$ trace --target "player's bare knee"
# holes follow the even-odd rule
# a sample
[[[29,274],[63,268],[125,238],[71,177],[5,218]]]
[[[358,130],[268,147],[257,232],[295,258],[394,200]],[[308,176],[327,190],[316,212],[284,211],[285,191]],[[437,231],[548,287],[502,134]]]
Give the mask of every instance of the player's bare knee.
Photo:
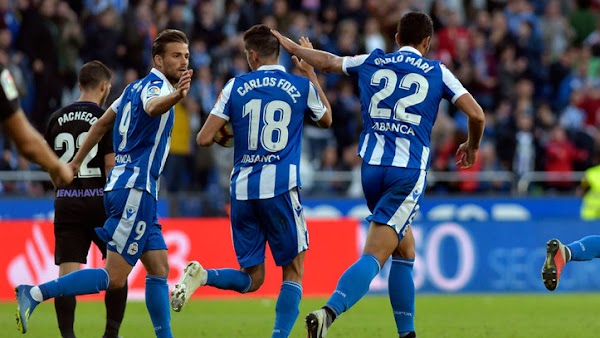
[[[300,261],[294,260],[291,264],[287,265],[282,268],[283,274],[283,280],[286,281],[293,281],[299,283],[301,283],[303,278],[304,270],[303,264],[302,261]]]
[[[127,283],[127,276],[117,275],[112,276],[111,274],[110,279],[109,289],[119,289],[125,287]]]
[[[252,284],[248,292],[253,292],[257,290],[264,284],[265,276],[264,274],[257,273],[251,275],[252,280]]]
[[[148,267],[147,272],[150,275],[162,277],[167,277],[169,273],[169,266],[168,262],[162,262],[159,264],[153,264]]]

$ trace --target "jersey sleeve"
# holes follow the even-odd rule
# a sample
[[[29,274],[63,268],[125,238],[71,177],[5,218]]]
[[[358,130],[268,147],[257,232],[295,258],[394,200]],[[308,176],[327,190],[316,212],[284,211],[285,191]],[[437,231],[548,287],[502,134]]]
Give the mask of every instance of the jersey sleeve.
[[[222,118],[228,121],[230,117],[230,114],[228,110],[229,102],[234,82],[236,78],[229,80],[222,90],[213,108],[210,113]]]
[[[13,77],[8,69],[3,69],[0,73],[0,86],[3,88],[0,92],[0,120],[3,121],[11,116],[20,109],[18,93]]]
[[[442,75],[443,97],[449,100],[453,103],[462,95],[468,93],[461,83],[449,69],[444,65],[440,64]]]
[[[122,101],[123,96],[125,92],[125,89],[122,94],[110,105],[110,107],[116,114],[118,111],[118,109]]]
[[[313,121],[317,121],[321,119],[327,110],[320,98],[317,90],[315,86],[309,81],[309,87],[307,101],[307,105],[311,112],[310,116]]]
[[[141,92],[141,98],[143,105],[144,111],[148,110],[146,108],[149,101],[154,98],[161,96],[165,96],[171,94],[169,87],[165,84],[163,80],[156,80],[146,84]]]
[[[361,54],[363,55],[359,55],[351,57],[344,57],[343,59],[342,68],[343,72],[347,75],[357,72],[358,68],[359,67],[363,64],[370,55],[371,54]]]

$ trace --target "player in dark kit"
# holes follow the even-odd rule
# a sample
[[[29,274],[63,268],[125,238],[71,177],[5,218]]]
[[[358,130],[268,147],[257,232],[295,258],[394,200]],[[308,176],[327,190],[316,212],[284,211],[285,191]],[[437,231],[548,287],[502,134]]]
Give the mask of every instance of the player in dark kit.
[[[115,164],[112,133],[106,133],[100,142],[91,150],[82,163],[80,169],[72,183],[64,187],[56,189],[54,229],[55,237],[55,264],[59,265],[59,275],[62,276],[80,269],[81,263],[86,263],[86,259],[91,243],[94,242],[101,252],[104,260],[106,256],[106,244],[97,235],[94,228],[103,226],[106,219],[103,196],[108,173]],[[79,87],[82,94],[77,101],[53,113],[49,121],[45,136],[46,140],[63,162],[71,161],[91,127],[104,113],[103,105],[110,91],[111,85],[111,71],[100,61],[91,61],[82,66],[79,73]],[[127,295],[127,285],[123,288],[107,290],[105,295],[106,313],[106,325],[104,337],[109,338],[117,337],[124,314]],[[75,337],[73,326],[76,301],[75,296],[55,297],[55,306],[58,322],[62,337]]]

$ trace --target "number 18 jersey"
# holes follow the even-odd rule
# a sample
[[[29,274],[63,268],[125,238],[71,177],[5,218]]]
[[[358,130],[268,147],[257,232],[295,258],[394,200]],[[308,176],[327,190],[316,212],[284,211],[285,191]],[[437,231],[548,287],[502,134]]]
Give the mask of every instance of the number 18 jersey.
[[[313,121],[317,121],[321,119],[326,110],[318,95],[317,90],[307,78],[286,73],[284,67],[279,65],[265,65],[254,71],[231,79],[224,87],[211,113],[231,122],[234,136],[234,166],[231,177],[231,196],[239,200],[262,199],[272,198],[300,185],[299,167],[303,124],[305,114],[309,114]]]
[[[346,74],[357,74],[359,87],[363,125],[359,143],[359,154],[363,160],[372,165],[391,166],[427,170],[430,164],[430,135],[437,116],[440,101],[444,98],[454,102],[467,91],[451,72],[440,62],[422,57],[419,51],[409,46],[404,46],[398,52],[386,54],[378,48],[370,54],[344,58],[343,69]]]

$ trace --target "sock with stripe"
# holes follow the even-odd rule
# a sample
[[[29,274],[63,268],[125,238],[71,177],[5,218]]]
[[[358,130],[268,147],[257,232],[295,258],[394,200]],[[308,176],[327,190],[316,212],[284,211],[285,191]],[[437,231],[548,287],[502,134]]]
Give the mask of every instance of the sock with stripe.
[[[72,296],[88,294],[94,294],[107,289],[109,285],[109,276],[106,270],[102,268],[97,269],[86,269],[78,270],[38,286],[44,301],[45,300],[62,296]],[[36,301],[41,301],[35,298],[37,291],[35,286],[31,292],[32,296]]]
[[[415,331],[414,323],[415,303],[415,288],[413,278],[413,271],[414,259],[394,258],[393,257],[388,282],[388,292],[397,328],[397,332],[403,337]]]
[[[157,338],[172,338],[173,336],[171,329],[171,321],[169,293],[167,282],[167,278],[158,276],[147,275],[145,292],[146,304],[154,329]]]
[[[302,285],[296,282],[290,281],[284,281],[282,284],[275,308],[276,315],[272,338],[287,338],[290,334],[293,326],[299,314],[299,306],[302,296]]]
[[[381,267],[377,259],[373,255],[367,254],[363,254],[358,260],[343,273],[339,280],[336,288],[325,306],[336,312],[336,317],[349,309],[368,292],[370,283],[380,270]]]
[[[232,290],[236,291],[240,293],[246,293],[250,288],[252,284],[252,279],[250,275],[242,271],[228,268],[222,269],[213,269],[207,270],[207,281],[206,285],[210,285],[219,289],[228,290]]]
[[[591,235],[593,236],[588,236],[581,239],[572,243],[567,246],[570,251],[570,260],[575,261],[584,261],[591,260],[595,258],[600,258],[600,236],[596,235]]]

